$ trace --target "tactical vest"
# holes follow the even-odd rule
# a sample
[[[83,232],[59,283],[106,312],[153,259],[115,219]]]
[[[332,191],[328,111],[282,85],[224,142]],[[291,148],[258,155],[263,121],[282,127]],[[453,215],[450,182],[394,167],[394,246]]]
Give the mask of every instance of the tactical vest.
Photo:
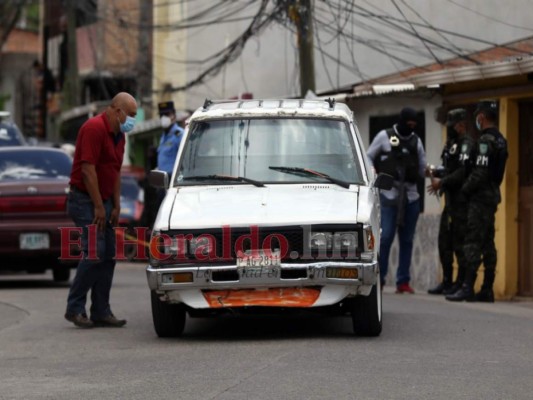
[[[460,152],[460,145],[456,139],[448,141],[443,149],[441,157],[446,174],[450,174],[460,167],[460,162],[459,158]]]
[[[419,178],[418,136],[414,133],[407,139],[401,139],[393,129],[387,129],[386,132],[389,138],[389,142],[391,146],[391,152],[381,152],[376,159],[375,166],[378,173],[385,173],[393,176],[395,180],[402,180],[402,174],[405,181],[413,183],[417,182]]]

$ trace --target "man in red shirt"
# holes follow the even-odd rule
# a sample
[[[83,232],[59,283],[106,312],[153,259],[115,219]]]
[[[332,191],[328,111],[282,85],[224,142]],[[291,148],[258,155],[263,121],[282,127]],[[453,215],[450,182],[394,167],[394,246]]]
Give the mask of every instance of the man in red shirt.
[[[79,131],[77,139],[70,182],[70,189],[67,206],[69,214],[77,226],[82,228],[81,243],[83,255],[78,265],[76,274],[69,293],[65,318],[79,327],[90,328],[97,326],[123,327],[127,320],[119,320],[113,314],[110,307],[109,299],[115,265],[115,253],[116,247],[113,227],[117,225],[120,212],[120,171],[123,159],[125,143],[125,134],[134,128],[137,109],[136,101],[130,94],[123,92],[116,95],[104,112],[86,121]],[[91,315],[88,319],[85,309],[87,294],[91,290]]]

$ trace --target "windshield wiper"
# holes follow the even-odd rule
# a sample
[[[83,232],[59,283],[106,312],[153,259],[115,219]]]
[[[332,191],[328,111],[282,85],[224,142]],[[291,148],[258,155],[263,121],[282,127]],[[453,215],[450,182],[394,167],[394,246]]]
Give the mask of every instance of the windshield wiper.
[[[297,175],[316,176],[323,178],[342,187],[346,188],[350,188],[350,183],[345,181],[334,178],[328,175],[311,169],[298,167],[271,166],[268,168],[277,171],[295,174]]]
[[[214,174],[212,175],[203,175],[197,176],[183,177],[183,180],[218,180],[238,182],[242,182],[249,183],[257,187],[263,187],[265,186],[262,182],[248,178],[240,176],[236,176],[222,175]]]

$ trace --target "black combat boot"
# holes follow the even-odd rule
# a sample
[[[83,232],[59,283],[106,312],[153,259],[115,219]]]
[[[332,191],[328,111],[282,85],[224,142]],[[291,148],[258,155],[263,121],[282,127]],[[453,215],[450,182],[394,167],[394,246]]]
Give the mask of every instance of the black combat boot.
[[[437,295],[445,294],[445,292],[449,290],[452,286],[451,282],[449,281],[443,280],[443,281],[434,287],[428,290],[428,294]]]
[[[481,302],[495,303],[494,302],[494,294],[492,289],[490,288],[482,288],[476,295],[476,301]]]
[[[463,281],[456,280],[447,290],[443,291],[443,294],[446,295],[453,294],[460,290],[463,284]]]
[[[483,283],[480,291],[476,295],[476,300],[481,302],[485,302],[494,303],[494,294],[492,289],[495,278],[495,268],[487,268],[485,265],[484,278]]]
[[[476,297],[473,289],[472,286],[465,283],[457,292],[445,296],[446,300],[453,301],[463,301],[472,302],[476,301]]]

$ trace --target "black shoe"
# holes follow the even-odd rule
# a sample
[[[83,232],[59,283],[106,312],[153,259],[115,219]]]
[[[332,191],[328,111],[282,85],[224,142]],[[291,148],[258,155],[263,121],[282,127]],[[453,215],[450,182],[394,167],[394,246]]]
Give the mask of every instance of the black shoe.
[[[462,286],[462,282],[454,282],[450,287],[445,290],[443,290],[443,294],[446,295],[454,294],[455,293],[459,290],[460,290]]]
[[[481,302],[495,303],[494,302],[494,294],[492,289],[481,289],[481,291],[476,294],[476,301]]]
[[[74,314],[66,313],[65,315],[65,319],[77,326],[81,328],[85,328],[85,329],[94,327],[94,322],[88,319],[86,314]]]
[[[453,301],[463,301],[472,302],[476,301],[476,297],[474,292],[472,288],[468,286],[463,285],[458,291],[453,294],[447,295],[445,296],[446,300]]]
[[[119,320],[112,314],[110,314],[110,315],[102,319],[93,320],[95,328],[96,327],[118,327],[116,328],[122,327],[128,322],[124,319]]]
[[[447,282],[441,282],[441,283],[434,287],[428,290],[428,294],[437,295],[445,294],[445,291],[451,289],[451,284]]]

